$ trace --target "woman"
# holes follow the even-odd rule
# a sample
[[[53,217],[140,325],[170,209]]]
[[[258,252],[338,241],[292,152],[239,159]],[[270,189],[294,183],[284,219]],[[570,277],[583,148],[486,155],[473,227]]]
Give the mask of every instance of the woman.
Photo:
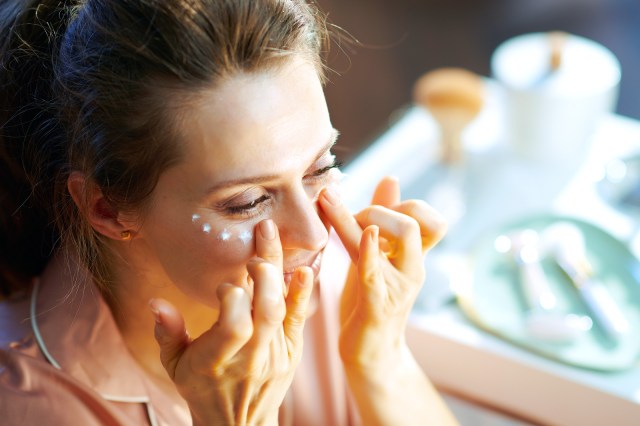
[[[397,182],[388,178],[379,183],[372,206],[354,216],[340,202],[332,147],[336,140],[323,95],[321,54],[326,31],[321,13],[302,0],[88,0],[82,1],[2,2],[2,95],[0,147],[2,163],[2,274],[5,293],[15,296],[2,304],[3,348],[0,352],[0,411],[8,424],[201,424],[446,424],[454,421],[411,356],[402,337],[409,312],[424,277],[422,254],[442,237],[444,226],[434,211],[420,201],[400,202]],[[332,226],[345,248],[329,242]],[[336,299],[345,282],[338,313]],[[352,266],[344,282],[349,257]]]

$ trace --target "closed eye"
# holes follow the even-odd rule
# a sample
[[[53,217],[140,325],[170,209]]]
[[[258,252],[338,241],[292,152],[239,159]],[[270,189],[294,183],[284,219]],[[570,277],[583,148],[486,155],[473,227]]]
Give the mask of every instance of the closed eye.
[[[227,213],[234,215],[252,215],[256,213],[262,209],[263,204],[271,198],[269,195],[266,194],[248,203],[243,205],[231,206],[226,207]]]
[[[342,163],[334,159],[334,161],[329,165],[325,167],[319,169],[315,171],[311,174],[306,177],[306,180],[310,178],[315,180],[325,178],[328,173],[333,169],[339,169],[342,165]]]

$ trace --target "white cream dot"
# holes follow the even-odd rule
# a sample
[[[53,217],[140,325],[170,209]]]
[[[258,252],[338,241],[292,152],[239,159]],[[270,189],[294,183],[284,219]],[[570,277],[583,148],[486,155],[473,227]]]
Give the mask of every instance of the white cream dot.
[[[211,225],[208,223],[204,223],[202,227],[203,232],[208,233],[206,234],[210,233],[211,229]]]
[[[238,238],[246,245],[252,240],[253,236],[252,232],[249,230],[245,230],[240,234]]]

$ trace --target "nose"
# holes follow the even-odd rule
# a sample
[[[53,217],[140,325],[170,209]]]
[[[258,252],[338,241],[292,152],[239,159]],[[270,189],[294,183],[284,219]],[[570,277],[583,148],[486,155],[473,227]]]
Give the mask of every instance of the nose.
[[[278,227],[283,248],[283,250],[295,250],[318,251],[324,248],[328,241],[328,221],[320,215],[317,206],[317,201],[309,196],[302,187],[292,191],[286,198],[288,199],[281,204],[276,221]]]

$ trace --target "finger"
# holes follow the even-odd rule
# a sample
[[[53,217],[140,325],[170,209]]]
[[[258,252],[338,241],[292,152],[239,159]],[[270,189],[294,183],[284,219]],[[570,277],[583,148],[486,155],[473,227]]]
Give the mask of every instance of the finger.
[[[407,270],[417,264],[422,264],[422,242],[420,234],[420,228],[416,220],[409,216],[380,206],[371,206],[356,215],[356,219],[361,227],[365,228],[371,225],[377,225],[381,236],[389,241],[393,252],[387,253],[392,264],[400,270]]]
[[[399,182],[397,178],[390,176],[385,176],[378,184],[375,189],[371,204],[374,205],[378,205],[389,208],[400,203],[401,199]]]
[[[286,312],[286,307],[282,289],[284,285],[284,281],[282,271],[277,269],[274,265],[262,259],[254,259],[248,263],[247,268],[250,275],[254,282],[253,316],[254,332],[252,338],[252,346],[266,345],[272,340],[277,329],[281,329]]]
[[[422,250],[425,252],[433,247],[443,238],[447,231],[448,225],[444,216],[423,200],[407,200],[391,208],[398,212],[406,215],[416,220],[420,228],[420,232],[422,243]]]
[[[282,247],[277,227],[272,219],[267,219],[260,222],[258,226],[258,230],[256,238],[256,256],[263,259],[276,266],[281,271],[283,267],[283,256]]]
[[[161,361],[169,376],[174,379],[176,366],[185,349],[189,344],[191,340],[186,330],[184,320],[182,316],[175,307],[165,300],[161,299],[152,299],[148,302],[155,319],[155,338],[160,347],[160,352]]]
[[[209,372],[216,371],[218,367],[223,365],[240,351],[243,346],[249,341],[253,333],[253,323],[251,315],[251,298],[245,289],[228,283],[224,283],[217,287],[217,294],[220,308],[218,320],[212,327],[195,340],[193,344],[197,351],[192,360],[192,365],[197,369]]]
[[[353,262],[357,263],[359,254],[358,253],[359,242],[362,234],[362,229],[353,216],[342,202],[336,186],[334,185],[328,185],[321,193],[318,201],[323,211],[339,237]]]
[[[297,347],[301,349],[304,326],[307,316],[307,312],[313,288],[314,274],[310,267],[300,267],[295,272],[292,278],[286,302],[287,311],[284,322],[284,331],[288,344],[290,353]]]
[[[360,257],[358,263],[358,267],[359,281],[364,288],[358,293],[363,305],[368,312],[376,313],[383,304],[386,291],[385,282],[380,267],[379,236],[379,228],[375,225],[370,225],[364,230],[360,244]],[[374,315],[374,318],[379,318],[379,315]]]
[[[253,323],[251,313],[251,300],[250,296],[246,290],[238,286],[227,283],[224,283],[217,288],[217,295],[220,302],[220,312],[216,326],[211,329],[212,333],[215,337],[212,342],[215,346],[221,360],[227,359],[234,355],[249,340],[253,333]]]

